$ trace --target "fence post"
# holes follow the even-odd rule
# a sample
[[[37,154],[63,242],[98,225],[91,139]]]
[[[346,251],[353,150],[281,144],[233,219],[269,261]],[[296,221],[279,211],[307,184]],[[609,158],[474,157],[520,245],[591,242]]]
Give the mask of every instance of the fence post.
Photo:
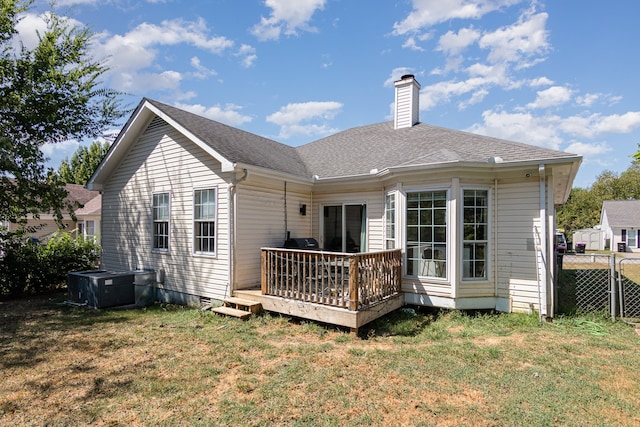
[[[611,260],[610,268],[611,272],[610,276],[611,304],[611,311],[612,321],[616,321],[616,299],[617,301],[616,292],[616,280],[615,257],[616,259],[615,253],[612,253]]]

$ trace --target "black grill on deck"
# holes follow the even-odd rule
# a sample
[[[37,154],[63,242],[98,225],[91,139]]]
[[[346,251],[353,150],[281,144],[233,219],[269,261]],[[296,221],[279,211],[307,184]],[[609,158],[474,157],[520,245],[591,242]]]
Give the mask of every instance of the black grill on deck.
[[[285,248],[290,249],[315,250],[320,250],[318,242],[315,238],[290,238],[285,241],[284,246]]]

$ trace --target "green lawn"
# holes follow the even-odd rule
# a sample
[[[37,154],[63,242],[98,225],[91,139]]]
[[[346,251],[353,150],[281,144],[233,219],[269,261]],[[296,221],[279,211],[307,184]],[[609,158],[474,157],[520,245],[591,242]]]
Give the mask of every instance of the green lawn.
[[[362,329],[360,337],[333,327],[266,314],[242,321],[175,306],[157,305],[146,309],[89,311],[59,304],[63,296],[0,303],[0,425],[256,425],[294,425],[553,426],[609,426],[640,425],[640,338],[630,326],[596,318],[565,318],[539,327],[537,316],[423,311],[397,311]]]

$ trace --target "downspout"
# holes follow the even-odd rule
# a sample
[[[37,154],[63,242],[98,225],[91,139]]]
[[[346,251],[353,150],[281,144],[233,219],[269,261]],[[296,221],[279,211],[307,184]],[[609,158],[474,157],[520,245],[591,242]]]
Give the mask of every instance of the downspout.
[[[539,167],[539,192],[540,214],[540,226],[541,230],[540,241],[540,253],[543,269],[540,275],[540,281],[538,290],[540,299],[539,306],[540,319],[547,315],[547,279],[549,275],[548,272],[548,243],[547,220],[546,195],[546,174],[545,165],[541,164]]]
[[[494,277],[494,292],[497,297],[499,290],[498,285],[498,266],[497,262],[498,256],[498,234],[497,217],[499,213],[498,200],[498,179],[494,177],[494,184],[493,205],[492,209],[493,215],[493,219],[492,223],[493,227],[493,262],[492,269]],[[511,312],[511,303],[509,308]]]
[[[230,219],[231,223],[229,229],[229,250],[230,254],[229,279],[229,284],[228,289],[231,294],[231,288],[235,286],[236,268],[236,262],[237,218],[237,191],[236,186],[240,183],[246,180],[249,175],[249,171],[244,168],[244,174],[240,179],[236,179],[236,175],[234,172],[232,179],[232,183],[229,187],[228,196],[228,204],[231,211]]]

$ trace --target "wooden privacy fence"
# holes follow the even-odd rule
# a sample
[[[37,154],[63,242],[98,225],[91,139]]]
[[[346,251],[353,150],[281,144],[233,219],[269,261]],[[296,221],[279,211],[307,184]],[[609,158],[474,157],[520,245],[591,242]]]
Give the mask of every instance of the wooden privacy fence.
[[[275,248],[262,248],[261,294],[306,302],[322,304],[352,310],[361,310],[392,296],[399,294],[401,283],[401,249],[358,254]]]

